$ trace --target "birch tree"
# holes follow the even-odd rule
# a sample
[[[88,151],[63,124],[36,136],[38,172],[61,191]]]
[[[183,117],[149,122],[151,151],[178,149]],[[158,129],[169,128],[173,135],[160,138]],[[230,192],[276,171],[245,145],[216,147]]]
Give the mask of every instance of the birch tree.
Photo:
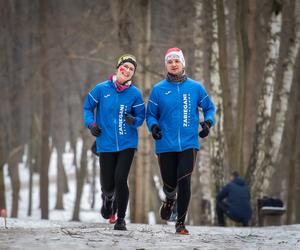
[[[274,11],[269,22],[268,31],[268,41],[267,54],[265,62],[265,68],[264,73],[263,86],[261,94],[259,100],[256,123],[255,137],[255,141],[253,145],[253,149],[251,157],[250,163],[247,170],[246,178],[251,185],[254,181],[258,172],[261,170],[261,166],[265,153],[264,149],[270,124],[272,104],[273,99],[274,91],[276,68],[278,60],[279,52],[280,40],[280,36],[282,21],[282,17],[281,13],[277,14]],[[255,194],[252,195],[255,197]]]
[[[282,82],[280,84],[278,90],[278,95],[273,99],[273,104],[272,125],[270,128],[270,134],[268,139],[266,143],[266,153],[262,161],[261,170],[257,173],[257,177],[255,182],[252,186],[252,190],[254,190],[254,193],[260,194],[267,191],[269,187],[271,178],[274,172],[275,165],[278,158],[279,151],[282,140],[283,130],[287,113],[287,106],[289,98],[292,82],[294,75],[295,70],[294,69],[295,62],[298,52],[299,54],[300,35],[299,20],[298,15],[295,11],[295,19],[297,20],[295,26],[295,33],[294,40],[289,49],[286,57],[284,60],[284,69]]]
[[[214,189],[217,193],[224,184],[224,168],[223,164],[224,154],[224,144],[223,117],[223,105],[221,83],[220,79],[219,64],[219,57],[218,34],[218,24],[217,19],[216,0],[213,3],[213,27],[212,34],[213,34],[211,62],[210,63],[211,73],[210,77],[211,79],[212,93],[211,91],[212,100],[216,107],[216,116],[215,118],[216,122],[215,126],[211,131],[210,151],[211,157],[211,164],[213,168],[214,178],[215,183],[214,185]]]

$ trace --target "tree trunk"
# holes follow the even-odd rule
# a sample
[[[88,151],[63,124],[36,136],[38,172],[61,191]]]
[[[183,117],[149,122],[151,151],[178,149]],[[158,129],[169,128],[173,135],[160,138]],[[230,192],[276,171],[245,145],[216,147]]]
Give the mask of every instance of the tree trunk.
[[[294,162],[295,174],[294,178],[295,184],[293,195],[293,218],[292,223],[300,224],[300,194],[299,196],[300,191],[300,138],[300,119],[298,110],[300,106],[300,88],[299,84],[300,80],[300,74],[299,70],[297,72],[297,74],[294,84],[296,84],[296,98],[294,108],[294,117],[296,125],[295,127],[294,125],[295,131],[294,137],[296,140],[294,150],[294,157],[293,155]],[[296,65],[295,70],[300,68],[300,53],[298,53],[298,56]],[[298,2],[298,5],[295,11],[300,10],[300,5]]]
[[[75,202],[74,207],[72,219],[74,221],[79,221],[80,206],[83,189],[87,168],[87,154],[88,146],[87,141],[88,143],[87,137],[88,137],[87,133],[86,128],[81,128],[81,137],[83,141],[81,155],[80,166],[77,177],[76,194]]]
[[[273,97],[275,81],[275,76],[279,53],[280,40],[280,36],[282,21],[282,17],[281,13],[277,15],[274,11],[269,22],[268,29],[268,41],[267,56],[265,62],[263,85],[262,91],[259,100],[256,123],[255,140],[253,146],[252,154],[250,159],[250,163],[247,169],[246,179],[250,185],[253,183],[256,175],[255,171],[259,171],[261,168],[262,161],[264,157],[266,139],[269,128],[271,116],[271,112]],[[256,197],[255,192],[251,197]]]
[[[55,209],[64,210],[63,197],[63,196],[65,189],[65,182],[64,171],[64,167],[62,158],[63,152],[63,147],[60,146],[62,145],[57,145],[57,183],[56,204]]]
[[[210,163],[209,147],[208,142],[203,142],[197,156],[198,160],[195,164],[193,173],[192,178],[192,195],[190,208],[191,212],[191,219],[190,223],[194,225],[204,225],[211,224],[211,216],[210,205],[208,205],[212,199],[211,184],[211,178],[212,174],[210,171],[211,166]],[[194,3],[196,18],[195,16],[194,31],[194,36],[195,50],[194,54],[195,68],[195,79],[200,82],[208,88],[209,79],[205,82],[205,63],[208,52],[206,52],[206,46],[209,47],[210,43],[205,41],[205,32],[203,32],[207,27],[206,22],[210,22],[206,19],[205,5],[209,4],[198,0],[195,0]],[[211,27],[211,21],[210,24]]]
[[[96,187],[96,183],[97,169],[97,165],[98,157],[94,156],[91,158],[93,158],[92,169],[92,175],[91,192],[91,209],[94,209],[95,205],[95,201],[96,191],[97,190]]]
[[[38,172],[38,166],[40,166],[39,162],[40,156],[41,139],[41,123],[39,118],[36,112],[34,111],[33,110],[32,115],[30,133],[30,139],[28,149],[28,155],[27,164],[29,172],[29,178],[28,199],[28,206],[27,215],[31,217],[32,211],[32,200],[33,180],[33,176],[34,172]],[[35,85],[34,92],[37,96],[39,91],[35,89],[39,87]],[[35,102],[33,100],[32,109],[34,110],[34,106]]]
[[[210,148],[211,164],[213,167],[214,185],[213,189],[213,193],[217,193],[221,189],[224,184],[224,168],[223,164],[224,154],[224,146],[223,115],[223,105],[221,85],[220,79],[219,64],[219,58],[218,35],[217,10],[216,9],[216,0],[213,3],[213,14],[212,35],[213,35],[211,60],[210,64],[211,72],[210,78],[212,86],[212,92],[211,94],[213,103],[215,104],[216,109],[216,113],[215,120],[217,121],[215,125],[211,130],[210,137]],[[215,209],[215,203],[213,199],[212,209]]]
[[[17,147],[19,148],[16,148],[10,153],[8,163],[9,170],[9,174],[11,179],[12,193],[12,204],[11,217],[18,218],[19,200],[20,183],[19,172],[19,167],[18,165],[20,157],[21,147]]]
[[[193,38],[195,46],[195,50],[194,54],[195,60],[195,79],[200,82],[204,83],[204,53],[203,55],[204,47],[204,43],[203,28],[204,26],[202,21],[203,17],[203,6],[202,1],[198,0],[194,0],[194,6],[196,10],[195,12],[196,14],[194,28],[194,38]]]
[[[150,209],[150,202],[152,193],[150,192],[152,180],[151,147],[151,139],[145,122],[139,129],[139,149],[136,156],[134,171],[134,187],[131,187],[134,195],[133,202],[130,207],[131,209],[131,221],[137,223],[148,223],[148,213]],[[138,58],[141,58],[142,71],[138,80],[141,84],[139,86],[141,91],[144,95],[145,102],[147,102],[146,98],[150,92],[151,82],[150,73],[146,70],[150,64],[150,58],[149,58],[151,42],[151,6],[149,0],[140,1],[139,10],[143,13],[142,17],[141,24],[145,32],[143,35],[141,40],[146,42],[140,44],[138,47]]]
[[[300,192],[300,151],[299,146],[300,144],[299,137],[297,137],[297,141],[295,150],[296,154],[295,159],[295,178],[296,182],[295,184],[294,203],[294,219],[293,223],[298,224],[300,223],[300,195],[298,195]],[[299,135],[300,133],[300,126],[299,117],[297,117],[298,123],[296,128],[297,130],[297,135]],[[298,103],[297,107],[299,107],[300,101],[300,89],[298,85],[298,98],[297,103]]]
[[[217,24],[218,30],[217,34],[218,38],[219,56],[219,69],[221,86],[222,90],[222,94],[224,115],[224,129],[227,133],[224,133],[225,139],[225,143],[227,146],[227,154],[229,166],[232,166],[234,161],[233,153],[234,151],[234,132],[235,130],[233,121],[232,102],[231,104],[232,97],[229,83],[228,74],[227,59],[228,61],[227,54],[226,21],[224,10],[224,5],[223,0],[217,0],[216,4],[217,12]]]
[[[47,14],[49,10],[47,2],[41,1],[39,8],[40,17],[39,15],[39,27],[41,47],[41,58],[44,63],[41,69],[41,74],[43,79],[42,96],[42,124],[41,137],[42,141],[41,150],[41,155],[40,178],[40,194],[41,216],[42,219],[49,219],[49,200],[48,202],[49,194],[49,189],[48,191],[49,182],[48,169],[49,171],[50,149],[49,144],[51,117],[51,97],[50,80],[49,67],[47,61],[46,63],[47,57],[48,42],[47,37]]]
[[[296,129],[292,138],[291,147],[292,150],[288,166],[288,170],[287,189],[287,201],[286,208],[287,206],[286,219],[286,224],[292,224],[293,217],[294,211],[294,200],[296,195],[294,194],[298,194],[295,189],[295,180],[297,156],[297,151],[299,151],[299,146],[297,143],[297,139],[298,141],[299,134],[297,134],[299,125],[299,115],[296,110],[295,108],[294,110],[295,114],[294,121],[294,126]]]
[[[190,209],[189,209],[191,214],[189,217],[189,224],[192,225],[198,225],[200,224],[201,216],[201,202],[202,196],[200,186],[200,174],[198,162],[196,162],[194,167],[191,184],[191,196]]]
[[[5,190],[4,173],[5,156],[4,145],[3,146],[4,140],[3,131],[3,126],[1,123],[0,128],[0,210],[2,209],[6,209],[6,201]],[[2,118],[2,117],[0,118],[1,120]]]
[[[299,52],[300,38],[300,30],[298,22],[296,26],[295,38],[289,50],[284,66],[283,78],[278,91],[278,97],[277,95],[273,102],[275,104],[273,109],[274,113],[272,121],[272,125],[270,129],[270,136],[267,142],[265,158],[264,156],[263,160],[261,170],[253,187],[256,192],[260,194],[268,190],[272,174],[273,174],[276,162],[277,162],[278,158],[279,151],[282,140],[283,130],[287,113],[287,106],[289,98],[294,72],[295,61],[297,56]]]
[[[0,210],[2,209],[6,209],[5,190],[4,175],[3,171],[4,167],[4,166],[2,162],[0,162]]]
[[[245,12],[245,1],[237,1],[236,23],[237,39],[238,56],[239,72],[238,101],[237,108],[238,106],[237,115],[237,123],[235,148],[234,153],[235,159],[233,165],[235,169],[241,172],[242,168],[243,156],[244,129],[245,121],[245,66],[244,37],[245,37],[244,32],[244,20],[243,16]]]
[[[215,186],[215,190],[217,193],[224,184],[224,168],[223,164],[224,154],[224,146],[223,115],[223,105],[221,85],[220,79],[219,64],[219,58],[218,35],[218,28],[216,8],[216,0],[215,0],[213,4],[213,38],[212,47],[211,70],[211,76],[212,92],[211,94],[213,103],[215,104],[216,110],[216,115],[215,120],[218,121],[213,129],[211,129],[211,134],[210,139],[211,145],[210,150],[212,165],[214,166]]]

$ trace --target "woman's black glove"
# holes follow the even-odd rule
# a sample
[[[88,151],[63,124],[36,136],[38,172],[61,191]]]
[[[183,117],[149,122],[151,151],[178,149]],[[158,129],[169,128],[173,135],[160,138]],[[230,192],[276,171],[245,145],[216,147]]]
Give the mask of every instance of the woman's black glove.
[[[202,138],[204,138],[208,136],[209,134],[210,127],[212,126],[212,121],[210,120],[206,120],[208,121],[200,122],[200,124],[202,128],[203,129],[199,132],[199,136]]]
[[[162,136],[161,130],[158,125],[153,125],[151,129],[152,135],[152,136],[155,140],[159,140],[163,137]]]
[[[92,123],[89,127],[90,130],[92,135],[96,137],[99,137],[100,136],[102,131],[101,130],[96,123]]]
[[[136,118],[130,114],[129,113],[125,113],[125,120],[128,125],[134,125]]]

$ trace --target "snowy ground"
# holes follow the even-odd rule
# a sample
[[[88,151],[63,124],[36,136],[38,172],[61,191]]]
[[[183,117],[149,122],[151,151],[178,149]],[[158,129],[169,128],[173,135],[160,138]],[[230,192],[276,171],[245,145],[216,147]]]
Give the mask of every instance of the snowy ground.
[[[174,225],[155,225],[155,216],[149,216],[150,225],[130,224],[130,220],[126,217],[128,231],[117,231],[101,217],[99,211],[101,206],[99,176],[97,172],[97,188],[95,208],[90,209],[91,197],[91,184],[85,184],[81,203],[80,222],[70,222],[73,210],[75,197],[75,169],[72,163],[73,154],[67,148],[64,156],[65,168],[68,175],[70,192],[64,195],[64,204],[65,210],[55,210],[56,184],[56,152],[52,153],[49,172],[50,179],[49,194],[49,220],[40,220],[39,197],[39,182],[38,175],[34,175],[33,204],[32,216],[27,217],[28,197],[28,171],[24,163],[20,163],[20,170],[21,186],[18,219],[7,218],[7,230],[4,226],[4,219],[0,217],[0,250],[5,249],[90,249],[94,248],[99,249],[177,249],[249,249],[300,249],[300,225],[285,226],[277,227],[249,228],[233,227],[229,228],[211,227],[201,227],[187,226],[190,232],[190,236],[174,235]],[[11,189],[6,166],[5,171],[5,179],[7,210],[9,216],[11,208]],[[89,159],[89,170],[91,173],[91,163]],[[27,161],[25,154],[23,162]]]
[[[128,231],[116,231],[112,229],[112,225],[101,223],[85,223],[24,220],[8,219],[8,229],[3,228],[3,218],[0,224],[0,249],[107,249],[189,249],[193,250],[200,249],[226,249],[230,250],[239,249],[300,249],[300,225],[274,227],[254,228],[242,228],[198,227],[190,226],[186,227],[190,230],[190,235],[186,236],[174,234],[174,226],[170,225],[152,225],[128,224]]]

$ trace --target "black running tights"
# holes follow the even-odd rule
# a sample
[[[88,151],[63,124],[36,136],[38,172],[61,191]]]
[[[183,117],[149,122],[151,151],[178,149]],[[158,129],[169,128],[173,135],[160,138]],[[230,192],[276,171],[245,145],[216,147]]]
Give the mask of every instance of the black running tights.
[[[158,157],[160,169],[164,187],[163,188],[168,198],[167,193],[174,193],[177,187],[177,210],[178,214],[177,221],[180,222],[184,222],[187,212],[191,195],[191,176],[196,158],[197,151],[193,149],[189,149],[181,152],[172,152],[162,153],[158,154]]]
[[[102,191],[105,195],[110,196],[115,195],[118,210],[117,214],[118,218],[125,218],[126,211],[128,203],[129,193],[127,182],[128,177],[133,158],[136,149],[130,148],[122,151],[116,152],[110,152],[100,153],[100,182]]]

